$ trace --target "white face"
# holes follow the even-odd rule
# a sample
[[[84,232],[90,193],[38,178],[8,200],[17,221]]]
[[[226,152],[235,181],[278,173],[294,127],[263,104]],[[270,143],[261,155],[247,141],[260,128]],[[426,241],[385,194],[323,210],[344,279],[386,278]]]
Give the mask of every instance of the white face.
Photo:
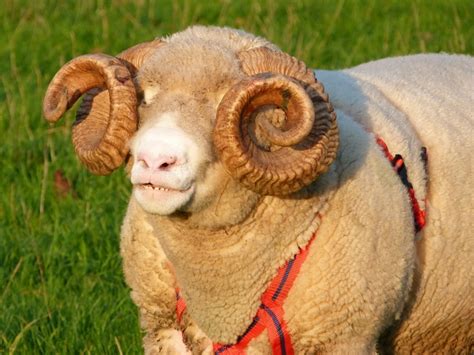
[[[131,142],[131,153],[135,160],[131,172],[131,181],[133,185],[133,195],[146,212],[163,215],[168,215],[186,206],[192,199],[196,192],[196,181],[198,169],[203,159],[199,148],[192,138],[176,125],[177,113],[163,113],[155,120],[151,120],[141,128]]]

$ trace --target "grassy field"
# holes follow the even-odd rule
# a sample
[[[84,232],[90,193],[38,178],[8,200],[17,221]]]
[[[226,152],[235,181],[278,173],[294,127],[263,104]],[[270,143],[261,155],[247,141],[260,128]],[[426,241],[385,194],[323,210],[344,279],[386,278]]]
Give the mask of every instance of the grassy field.
[[[108,177],[93,177],[77,162],[70,140],[70,127],[74,117],[74,111],[54,127],[47,125],[41,114],[42,97],[49,81],[63,63],[77,55],[93,52],[116,53],[138,42],[178,31],[192,24],[211,24],[237,27],[264,36],[315,68],[340,68],[383,57],[422,52],[439,52],[474,53],[474,1],[336,0],[259,1],[225,0],[210,2],[186,0],[115,0],[49,1],[3,0],[0,9],[0,352],[28,354],[41,353],[141,353],[141,336],[136,309],[129,297],[129,291],[123,280],[119,250],[119,230],[129,194],[129,185],[122,170]],[[56,187],[54,175],[59,169],[70,182],[72,190],[64,196]]]

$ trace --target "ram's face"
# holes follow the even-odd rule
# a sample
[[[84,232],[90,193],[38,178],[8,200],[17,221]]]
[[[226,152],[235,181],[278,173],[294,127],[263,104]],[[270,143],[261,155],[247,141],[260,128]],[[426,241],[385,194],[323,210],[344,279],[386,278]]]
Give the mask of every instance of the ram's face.
[[[201,105],[194,101],[192,97],[178,97],[170,93],[152,102],[142,106],[139,111],[141,126],[131,142],[131,154],[133,161],[130,177],[133,187],[133,194],[137,200],[146,211],[163,215],[170,214],[178,210],[185,211],[194,211],[203,207],[209,203],[218,185],[214,180],[217,173],[223,171],[215,156],[212,145],[212,129],[215,112],[213,105]],[[171,104],[165,106],[166,101]]]
[[[133,195],[146,211],[163,215],[171,214],[176,211],[195,211],[203,208],[212,202],[226,175],[215,153],[212,136],[218,105],[226,91],[243,76],[234,57],[216,52],[209,59],[209,50],[206,56],[204,51],[196,56],[197,49],[192,46],[183,48],[164,50],[150,60],[138,73],[137,82],[144,94],[139,107],[139,129],[131,141],[130,148],[133,161],[130,176],[133,187]],[[180,63],[180,69],[176,69],[176,63]]]
[[[135,197],[145,210],[151,213],[169,214],[189,204],[196,191],[197,177],[200,166],[206,163],[205,154],[194,139],[177,125],[179,113],[175,112],[166,112],[151,120],[136,135],[131,145],[131,151],[133,162],[130,178],[133,185],[133,193]]]

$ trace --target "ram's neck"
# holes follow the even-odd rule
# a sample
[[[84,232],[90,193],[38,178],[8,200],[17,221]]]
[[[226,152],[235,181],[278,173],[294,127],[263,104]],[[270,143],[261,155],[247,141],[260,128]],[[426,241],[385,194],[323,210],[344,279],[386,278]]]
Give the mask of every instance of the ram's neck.
[[[165,252],[175,268],[177,279],[191,316],[214,342],[231,343],[247,329],[260,304],[260,296],[276,273],[277,269],[298,252],[298,248],[306,244],[318,227],[326,206],[330,188],[326,183],[321,182],[315,190],[297,199],[282,199],[274,197],[264,197],[257,205],[254,211],[240,224],[224,229],[213,230],[191,227],[184,221],[162,217],[154,217],[152,222]]]

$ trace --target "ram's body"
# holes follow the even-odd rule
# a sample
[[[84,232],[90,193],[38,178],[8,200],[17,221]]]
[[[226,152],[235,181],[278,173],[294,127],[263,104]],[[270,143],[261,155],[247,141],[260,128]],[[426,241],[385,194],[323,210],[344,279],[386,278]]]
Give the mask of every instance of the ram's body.
[[[126,279],[132,290],[132,297],[140,310],[142,326],[146,331],[144,345],[147,352],[212,352],[212,343],[235,343],[248,327],[259,308],[261,295],[280,267],[293,257],[316,234],[308,255],[284,304],[284,316],[296,353],[367,353],[380,349],[402,353],[439,352],[470,353],[473,339],[472,200],[472,182],[474,60],[470,57],[441,55],[422,55],[381,60],[343,71],[317,71],[316,76],[325,87],[336,110],[340,141],[337,157],[327,172],[299,191],[279,197],[252,191],[232,180],[217,158],[211,139],[216,112],[224,95],[243,76],[237,53],[262,46],[277,50],[265,40],[231,30],[198,27],[169,38],[138,70],[138,83],[150,104],[140,110],[140,128],[131,143],[131,177],[135,187],[123,225],[121,249]],[[190,165],[173,178],[179,181],[193,177],[193,197],[179,208],[167,201],[155,201],[144,196],[142,187],[162,196],[162,185],[145,187],[150,168],[154,158],[158,177],[177,167],[182,148],[189,155]],[[382,138],[392,154],[402,154],[420,207],[427,212],[427,224],[421,232],[415,234],[414,217],[408,192],[375,139]],[[265,331],[247,347],[248,354],[272,352]],[[182,322],[178,322],[176,312],[176,290],[178,286],[188,306]],[[177,152],[172,158],[155,153],[161,149],[166,152]],[[427,149],[428,165],[421,156],[423,146]],[[261,140],[256,129],[254,140]]]
[[[426,200],[427,226],[415,239],[417,258],[414,284],[405,309],[404,320],[397,331],[396,346],[406,352],[419,353],[423,351],[434,352],[468,352],[468,343],[472,347],[474,339],[474,270],[472,261],[473,253],[473,171],[474,161],[472,153],[474,146],[474,60],[470,57],[443,55],[419,55],[415,56],[385,59],[340,72],[322,72],[317,75],[325,85],[335,106],[365,127],[390,141],[391,149],[410,159],[407,164],[410,177],[420,200]],[[423,175],[424,170],[420,158],[420,146],[427,147],[428,161],[427,168],[428,176]],[[396,214],[397,210],[390,210],[391,215]]]

